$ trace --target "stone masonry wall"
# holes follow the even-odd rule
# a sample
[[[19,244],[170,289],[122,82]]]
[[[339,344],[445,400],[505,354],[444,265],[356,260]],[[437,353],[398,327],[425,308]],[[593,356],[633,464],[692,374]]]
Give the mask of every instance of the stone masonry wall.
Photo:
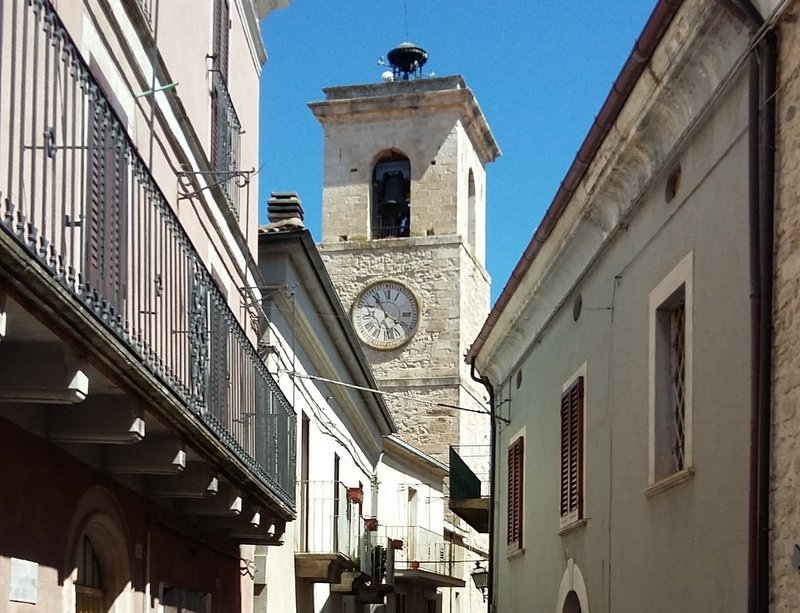
[[[411,236],[426,236],[431,230],[436,235],[456,235],[456,208],[457,152],[458,142],[456,125],[459,117],[452,112],[440,112],[426,116],[423,121],[415,117],[397,116],[390,110],[386,110],[384,121],[335,124],[326,127],[324,159],[323,224],[323,242],[328,243],[341,240],[344,235],[349,240],[364,240],[368,238],[372,176],[374,165],[381,154],[394,150],[408,157],[411,167]]]
[[[771,543],[771,611],[800,611],[800,574],[791,565],[792,548],[800,542],[800,427],[800,301],[800,153],[800,28],[800,5],[795,3],[781,19],[779,30],[778,121],[777,156],[777,202],[775,222],[776,233],[773,401],[773,429]]]
[[[459,270],[461,245],[434,237],[427,238],[374,242],[364,241],[343,245],[321,246],[321,254],[345,307],[349,311],[358,294],[365,285],[377,279],[390,278],[406,284],[415,294],[419,302],[420,312],[417,332],[408,344],[396,350],[382,351],[364,348],[377,379],[386,391],[411,391],[414,399],[387,398],[402,437],[410,443],[446,462],[447,445],[458,440],[458,416],[452,410],[425,404],[434,402],[457,405],[459,401],[458,377],[460,367]],[[396,243],[403,244],[403,249],[397,249]]]

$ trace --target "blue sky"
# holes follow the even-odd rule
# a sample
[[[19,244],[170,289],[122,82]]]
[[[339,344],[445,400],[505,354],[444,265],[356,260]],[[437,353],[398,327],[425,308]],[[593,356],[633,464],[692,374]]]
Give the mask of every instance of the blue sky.
[[[492,303],[496,300],[547,208],[657,0],[514,0],[503,2],[455,0],[292,0],[288,8],[272,12],[261,26],[269,58],[261,77],[261,168],[259,188],[260,222],[266,222],[266,202],[271,191],[298,191],[304,205],[306,223],[316,240],[321,237],[322,129],[306,106],[308,102],[321,100],[323,86],[378,82],[383,69],[376,60],[405,39],[425,48],[430,57],[424,71],[440,75],[461,74],[477,98],[504,155],[487,167],[487,268],[492,278]]]

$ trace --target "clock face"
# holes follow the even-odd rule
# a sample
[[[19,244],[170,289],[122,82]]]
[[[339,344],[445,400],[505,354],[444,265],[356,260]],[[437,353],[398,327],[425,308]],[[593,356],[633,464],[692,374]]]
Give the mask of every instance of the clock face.
[[[418,303],[412,291],[398,282],[390,281],[381,281],[366,287],[360,294],[353,307],[353,323],[360,338],[369,345],[377,349],[394,349],[408,342],[416,330],[418,319]]]

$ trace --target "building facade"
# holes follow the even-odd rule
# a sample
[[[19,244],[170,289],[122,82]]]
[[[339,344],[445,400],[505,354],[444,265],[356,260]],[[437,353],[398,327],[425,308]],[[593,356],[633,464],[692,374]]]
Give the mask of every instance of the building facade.
[[[393,579],[383,563],[371,568],[375,555],[387,551],[368,528],[368,521],[378,522],[378,472],[385,438],[396,429],[382,397],[361,391],[375,387],[373,375],[346,317],[309,232],[302,227],[302,213],[294,217],[261,228],[259,259],[267,285],[264,290],[265,311],[271,321],[260,341],[268,365],[298,411],[296,493],[298,512],[296,521],[287,526],[287,547],[258,549],[260,571],[256,587],[256,612],[278,610],[304,613],[362,611],[367,602],[383,604]],[[269,580],[277,575],[283,578],[278,584]]]
[[[256,351],[257,331],[265,319],[258,309],[256,253],[257,203],[246,195],[255,190],[258,138],[258,76],[266,58],[258,21],[283,2],[264,2],[123,0],[70,3],[36,0],[3,2],[0,12],[0,219],[0,460],[6,468],[0,486],[0,609],[11,612],[251,611],[252,591],[252,546],[281,545],[285,524],[295,516],[295,412]]]
[[[756,440],[765,416],[763,390],[769,387],[769,322],[763,319],[766,279],[773,276],[768,262],[771,200],[770,102],[775,97],[766,60],[771,43],[762,27],[771,8],[743,2],[659,1],[513,276],[466,357],[493,385],[497,425],[492,607],[499,611],[670,611],[683,610],[767,611],[769,569],[762,556],[770,538],[762,507],[770,490],[763,455],[770,443]]]

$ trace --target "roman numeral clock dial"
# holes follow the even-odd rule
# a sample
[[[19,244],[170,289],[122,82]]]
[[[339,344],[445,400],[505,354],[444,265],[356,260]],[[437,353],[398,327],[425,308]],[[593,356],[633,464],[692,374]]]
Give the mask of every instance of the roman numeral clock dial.
[[[418,320],[418,302],[412,291],[401,283],[393,281],[380,281],[364,287],[353,305],[352,314],[353,323],[357,333],[363,342],[376,349],[385,350],[395,349],[407,343],[416,331]]]

